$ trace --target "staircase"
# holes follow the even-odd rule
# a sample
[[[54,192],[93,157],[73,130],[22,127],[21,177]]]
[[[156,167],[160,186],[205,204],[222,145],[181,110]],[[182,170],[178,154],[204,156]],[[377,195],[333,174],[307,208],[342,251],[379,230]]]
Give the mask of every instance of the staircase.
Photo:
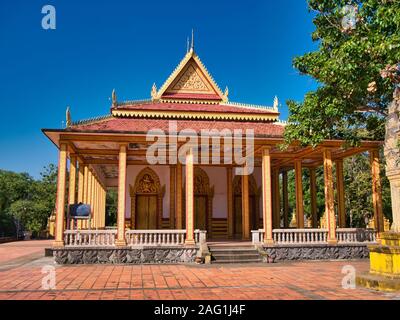
[[[222,243],[216,244],[209,244],[209,250],[211,254],[212,258],[211,263],[216,264],[231,264],[254,263],[258,263],[262,262],[262,258],[256,248],[252,244],[230,243],[226,244]]]

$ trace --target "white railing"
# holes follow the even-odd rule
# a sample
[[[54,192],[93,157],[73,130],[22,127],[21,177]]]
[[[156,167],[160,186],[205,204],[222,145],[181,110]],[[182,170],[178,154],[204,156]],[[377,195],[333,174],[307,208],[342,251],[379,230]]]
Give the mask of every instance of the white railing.
[[[195,230],[194,233],[195,239],[195,243],[198,244],[202,244],[206,243],[206,241],[207,231],[197,230]]]
[[[185,241],[186,230],[127,230],[126,233],[126,240],[128,246],[163,246],[183,245]]]
[[[273,229],[273,235],[274,243],[279,244],[319,244],[327,242],[328,231],[324,229]]]
[[[255,244],[259,244],[263,243],[264,234],[264,230],[260,229],[258,230],[253,230],[251,231],[252,235],[252,243]]]
[[[345,228],[341,229],[337,229],[336,232],[338,243],[360,243],[365,242],[372,243],[376,242],[376,236],[377,232],[373,229],[366,229],[354,228],[348,229]]]
[[[64,233],[64,242],[66,247],[109,247],[115,245],[115,241],[117,230],[65,230]]]
[[[327,229],[273,229],[273,239],[275,244],[294,244],[323,244],[327,243],[328,233]],[[341,244],[358,243],[371,243],[376,242],[376,231],[372,229],[352,229],[336,229],[337,242]],[[253,244],[259,244],[263,243],[264,231],[263,229],[252,231],[252,240]]]

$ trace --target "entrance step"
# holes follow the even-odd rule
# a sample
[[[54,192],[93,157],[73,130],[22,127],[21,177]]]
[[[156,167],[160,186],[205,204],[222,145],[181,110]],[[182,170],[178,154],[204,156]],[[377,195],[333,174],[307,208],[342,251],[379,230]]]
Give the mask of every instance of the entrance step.
[[[238,243],[237,246],[230,244],[210,244],[209,248],[212,258],[211,263],[216,264],[229,264],[254,263],[258,263],[262,262],[262,258],[256,248],[252,245],[244,245]]]

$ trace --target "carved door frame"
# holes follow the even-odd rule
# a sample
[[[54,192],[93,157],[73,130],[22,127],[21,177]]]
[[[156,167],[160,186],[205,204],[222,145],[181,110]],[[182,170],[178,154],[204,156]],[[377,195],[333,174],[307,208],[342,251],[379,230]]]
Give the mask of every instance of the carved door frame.
[[[163,210],[163,200],[165,193],[165,185],[161,186],[160,180],[156,172],[149,167],[146,167],[140,171],[135,180],[134,186],[130,185],[131,207],[131,226],[134,230],[136,226],[136,214],[137,216],[136,208],[137,196],[143,195],[148,196],[157,196],[157,211],[156,215],[157,225],[157,229],[161,229],[162,224]]]

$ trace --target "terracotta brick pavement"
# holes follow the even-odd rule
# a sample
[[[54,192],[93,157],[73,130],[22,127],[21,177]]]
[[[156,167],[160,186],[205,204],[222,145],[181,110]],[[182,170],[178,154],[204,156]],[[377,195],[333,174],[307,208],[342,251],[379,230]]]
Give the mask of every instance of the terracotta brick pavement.
[[[0,262],[0,299],[49,299],[100,300],[128,299],[141,300],[145,299],[154,300],[184,300],[188,299],[205,300],[233,300],[300,299],[304,300],[315,299],[400,299],[400,294],[375,292],[361,288],[344,290],[341,285],[343,275],[341,271],[343,266],[348,265],[354,266],[358,272],[364,272],[368,270],[368,261],[347,261],[303,262],[274,264],[234,265],[225,266],[219,265],[204,266],[180,265],[98,265],[58,266],[54,264],[52,258],[42,258],[24,261],[19,264],[2,268]],[[55,267],[56,277],[56,290],[42,290],[42,268],[49,265]],[[12,250],[13,246],[8,246],[8,250]]]

